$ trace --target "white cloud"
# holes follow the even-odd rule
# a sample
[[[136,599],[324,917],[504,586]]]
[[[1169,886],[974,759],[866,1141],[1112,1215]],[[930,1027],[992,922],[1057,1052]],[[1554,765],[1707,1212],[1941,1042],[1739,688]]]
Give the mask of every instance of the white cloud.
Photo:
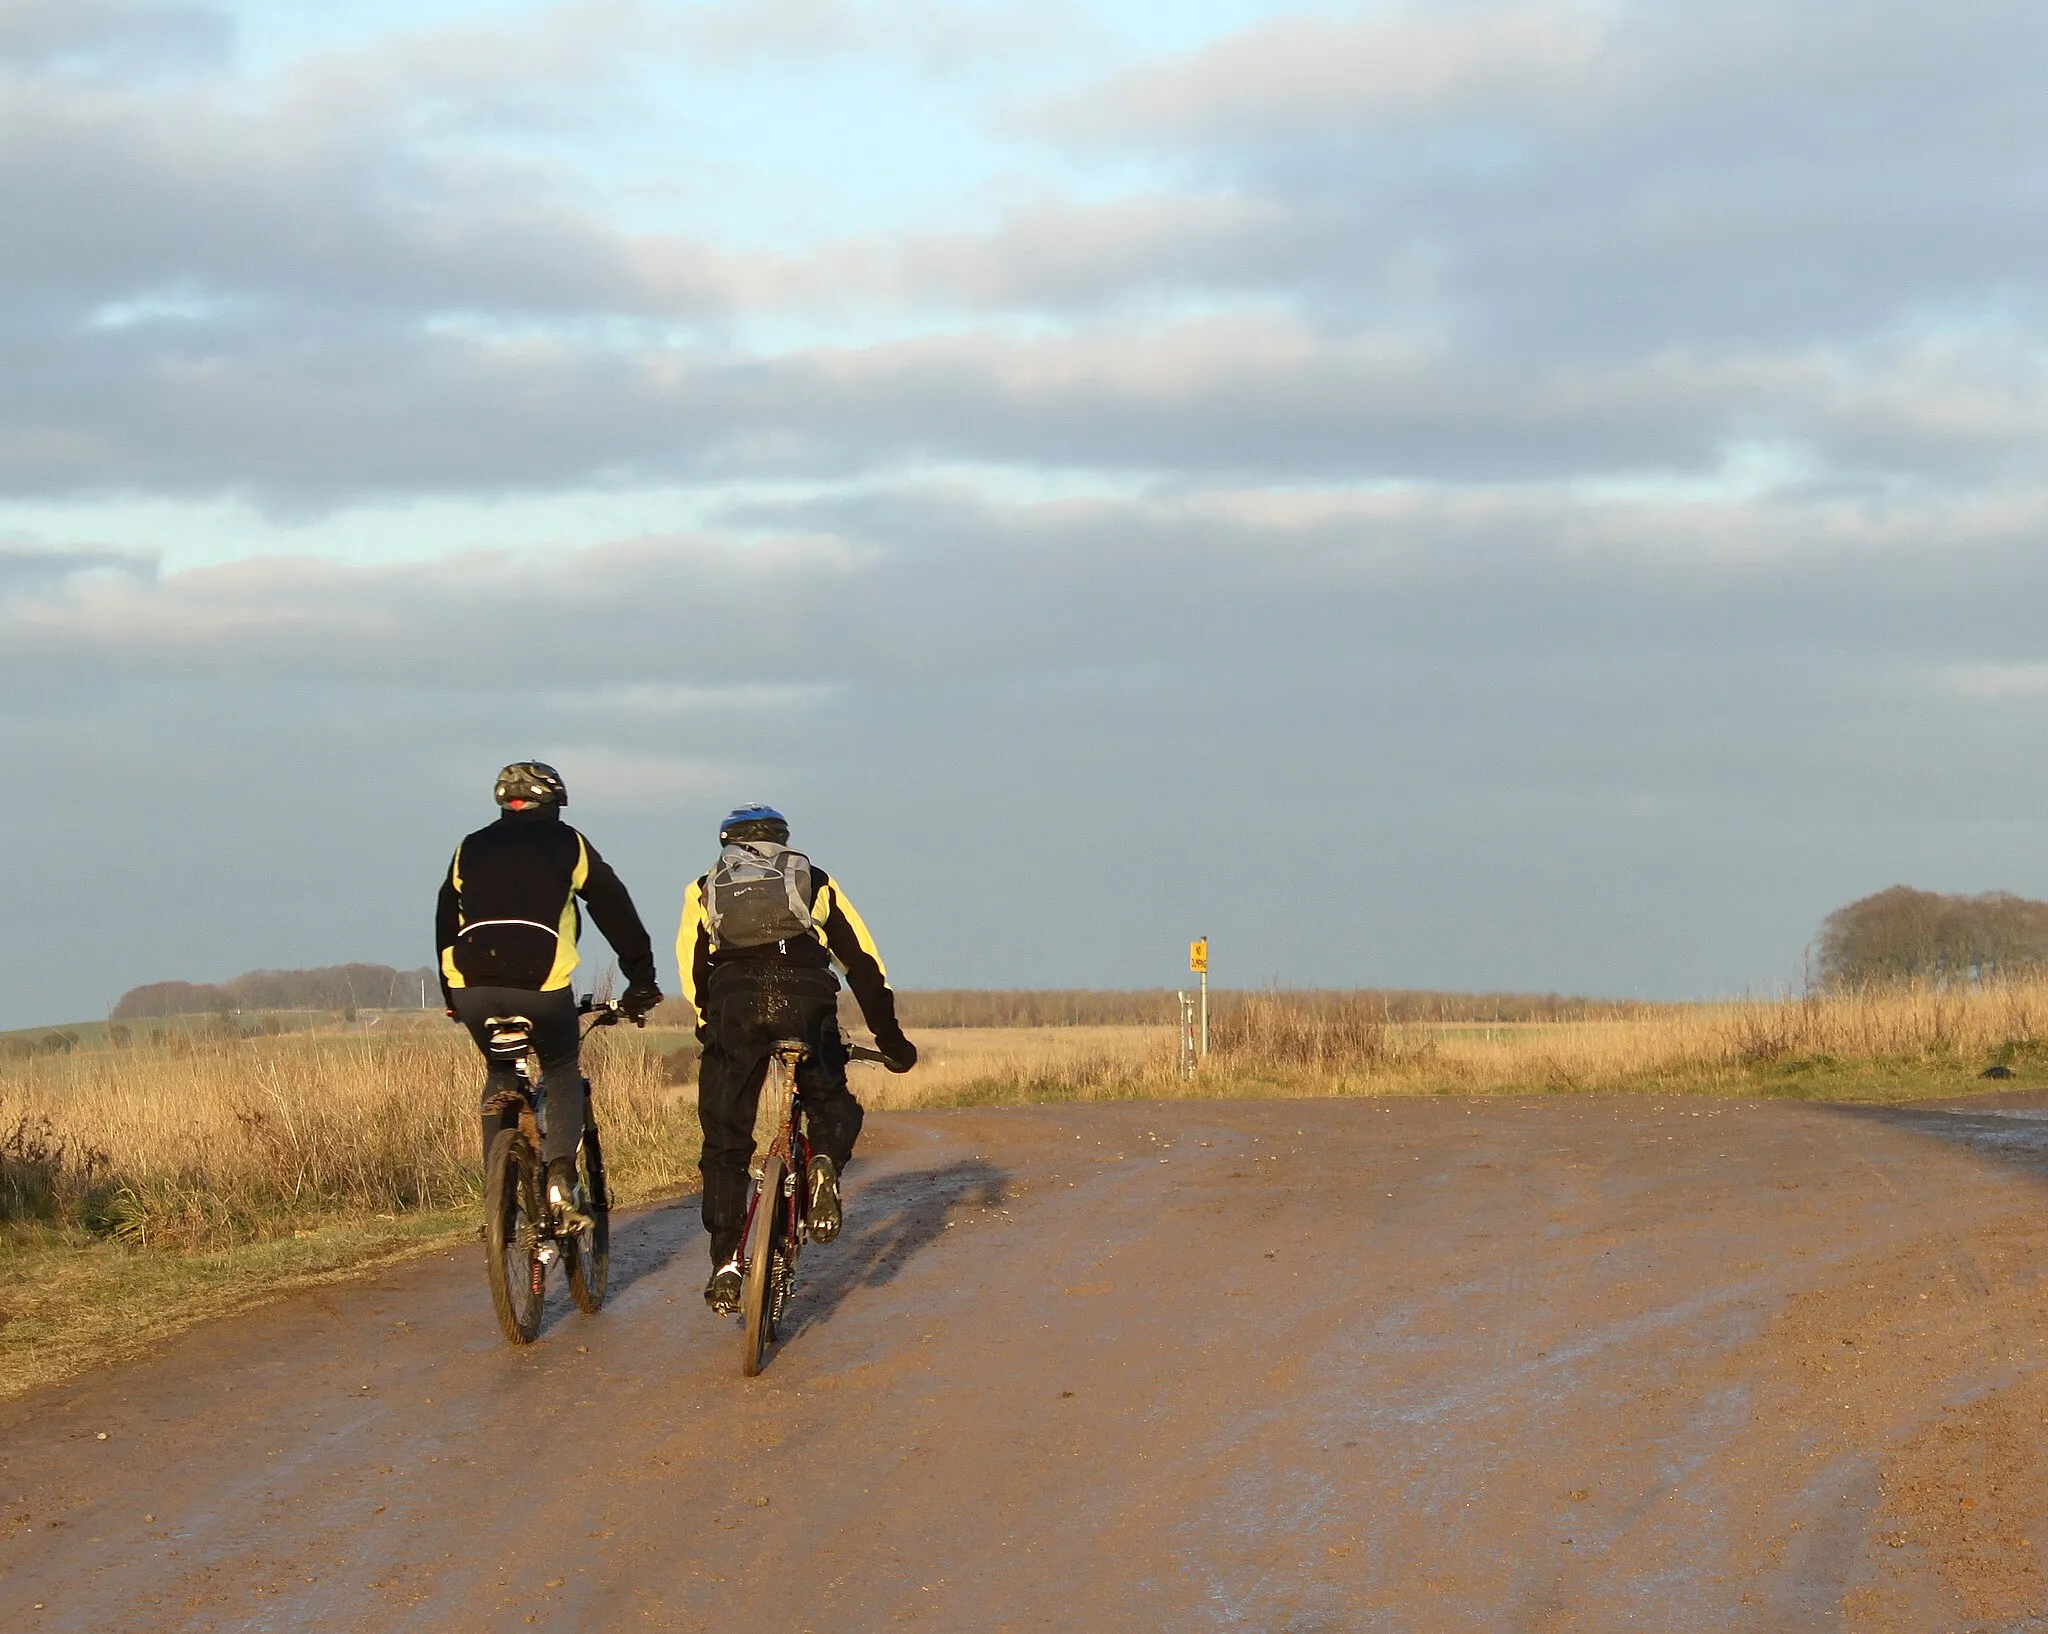
[[[1047,126],[1062,135],[1214,140],[1350,128],[1425,115],[1476,114],[1497,122],[1536,108],[1559,112],[1604,89],[1620,70],[1613,31],[1620,0],[1511,0],[1507,3],[1416,4],[1351,18],[1315,13],[1283,13],[1174,59],[1142,65],[1056,108]]]

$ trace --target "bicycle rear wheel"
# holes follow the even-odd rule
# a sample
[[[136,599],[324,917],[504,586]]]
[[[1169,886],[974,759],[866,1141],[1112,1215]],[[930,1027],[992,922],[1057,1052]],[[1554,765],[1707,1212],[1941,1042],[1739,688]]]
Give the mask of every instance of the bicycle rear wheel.
[[[567,1279],[573,1299],[582,1312],[594,1314],[601,1308],[607,1292],[609,1257],[608,1193],[598,1131],[593,1125],[584,1131],[580,1155],[584,1192],[593,1227],[570,1238],[567,1249]]]
[[[743,1374],[749,1378],[759,1375],[772,1328],[771,1289],[771,1264],[775,1247],[775,1225],[782,1209],[783,1163],[779,1157],[769,1156],[764,1161],[744,1247],[745,1263],[741,1302],[743,1321]]]
[[[530,1343],[538,1334],[544,1297],[544,1269],[535,1253],[540,1212],[539,1162],[532,1145],[517,1128],[501,1130],[494,1138],[486,1166],[484,1194],[487,1269],[494,1307],[504,1335],[514,1344]]]

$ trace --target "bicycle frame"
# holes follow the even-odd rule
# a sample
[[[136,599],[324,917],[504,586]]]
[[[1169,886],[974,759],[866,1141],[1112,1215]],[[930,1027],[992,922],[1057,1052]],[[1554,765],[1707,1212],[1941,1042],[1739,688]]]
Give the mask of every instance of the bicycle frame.
[[[485,1113],[501,1116],[516,1109],[516,1140],[501,1131],[487,1150],[485,1180],[487,1257],[494,1304],[507,1337],[515,1344],[531,1342],[537,1331],[548,1270],[560,1261],[567,1269],[572,1297],[584,1312],[595,1312],[603,1302],[608,1265],[608,1203],[594,1106],[588,1102],[576,1160],[588,1187],[591,1218],[569,1232],[540,1175],[547,1111],[544,1084],[536,1068],[531,1017],[506,1015],[486,1019],[486,1049],[495,1062],[509,1065],[518,1080],[514,1087],[497,1092],[484,1103]],[[578,1010],[589,1019],[579,1036],[626,1018],[617,1005],[585,999]],[[524,1261],[524,1276],[515,1271],[518,1260]]]
[[[809,1215],[809,1171],[813,1155],[796,1074],[811,1052],[802,1041],[784,1038],[771,1047],[762,1093],[774,1093],[772,1134],[757,1163],[742,1230],[740,1251],[743,1375],[757,1376],[794,1286],[796,1266],[803,1245],[812,1239]],[[846,1051],[849,1059],[885,1060],[879,1053],[855,1047]]]
[[[746,1243],[764,1195],[758,1183],[771,1158],[781,1160],[782,1180],[774,1206],[786,1211],[775,1240],[781,1245],[800,1245],[808,1239],[808,1222],[802,1177],[807,1174],[812,1149],[803,1123],[801,1096],[795,1081],[796,1068],[809,1056],[808,1048],[800,1043],[785,1041],[772,1049],[765,1092],[771,1085],[776,1096],[775,1133],[754,1166],[755,1190],[750,1201],[741,1242]],[[795,1253],[785,1252],[792,1272]]]

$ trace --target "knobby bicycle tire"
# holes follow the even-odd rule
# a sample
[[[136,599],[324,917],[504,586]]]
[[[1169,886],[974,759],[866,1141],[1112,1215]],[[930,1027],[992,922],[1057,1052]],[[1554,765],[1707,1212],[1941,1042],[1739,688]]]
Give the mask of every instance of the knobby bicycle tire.
[[[539,1199],[539,1162],[530,1143],[517,1128],[500,1130],[493,1139],[485,1174],[485,1241],[488,1275],[495,1311],[505,1336],[514,1344],[530,1343],[538,1334],[544,1300],[544,1273],[533,1254]]]
[[[585,1198],[593,1223],[590,1230],[575,1234],[568,1242],[566,1254],[568,1286],[579,1309],[593,1315],[603,1306],[608,1284],[609,1252],[608,1192],[598,1131],[594,1126],[585,1128],[580,1151]]]
[[[751,1378],[759,1374],[771,1332],[770,1286],[776,1222],[782,1206],[783,1160],[773,1155],[764,1158],[756,1200],[747,1234],[741,1304],[743,1320],[743,1375]]]

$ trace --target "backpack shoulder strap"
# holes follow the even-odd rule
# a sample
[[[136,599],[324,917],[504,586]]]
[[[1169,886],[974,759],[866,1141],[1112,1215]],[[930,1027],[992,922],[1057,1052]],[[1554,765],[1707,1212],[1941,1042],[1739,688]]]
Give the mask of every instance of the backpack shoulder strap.
[[[721,855],[707,871],[702,880],[702,900],[704,916],[715,938],[718,926],[717,886],[724,862],[724,854],[721,850]]]
[[[795,919],[808,925],[812,917],[812,904],[807,893],[810,882],[810,865],[808,856],[785,847],[777,858],[784,883],[787,902]]]

